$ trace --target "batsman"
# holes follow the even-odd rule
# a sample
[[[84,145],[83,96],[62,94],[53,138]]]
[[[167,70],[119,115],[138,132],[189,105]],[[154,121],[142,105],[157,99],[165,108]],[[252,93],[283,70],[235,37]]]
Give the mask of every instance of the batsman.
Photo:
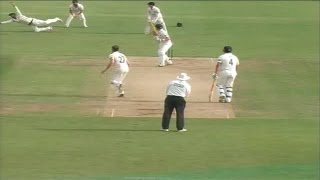
[[[239,59],[232,52],[232,47],[230,46],[224,46],[223,51],[225,53],[218,57],[218,60],[216,65],[214,74],[212,75],[214,80],[217,79],[217,85],[216,91],[219,96],[219,102],[225,103],[229,103],[232,101],[233,91],[233,85],[236,77],[239,64]]]
[[[154,38],[159,42],[158,57],[159,55],[159,67],[164,67],[164,66],[173,64],[172,60],[168,57],[167,52],[172,46],[173,44],[167,31],[164,30],[162,24],[157,24],[156,23],[155,28],[153,31]]]

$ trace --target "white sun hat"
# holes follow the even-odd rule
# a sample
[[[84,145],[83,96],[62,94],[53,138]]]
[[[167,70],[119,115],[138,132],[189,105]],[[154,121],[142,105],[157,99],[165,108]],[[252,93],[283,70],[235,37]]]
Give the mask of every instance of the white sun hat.
[[[185,73],[180,73],[179,77],[178,75],[177,78],[179,80],[185,81],[190,79],[190,77]]]

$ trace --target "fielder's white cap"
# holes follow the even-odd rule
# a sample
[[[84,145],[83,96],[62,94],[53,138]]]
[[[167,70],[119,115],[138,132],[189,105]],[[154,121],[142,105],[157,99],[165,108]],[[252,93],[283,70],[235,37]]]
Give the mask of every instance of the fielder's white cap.
[[[177,78],[179,80],[185,81],[190,79],[190,77],[185,73],[180,73],[179,77],[178,75]]]

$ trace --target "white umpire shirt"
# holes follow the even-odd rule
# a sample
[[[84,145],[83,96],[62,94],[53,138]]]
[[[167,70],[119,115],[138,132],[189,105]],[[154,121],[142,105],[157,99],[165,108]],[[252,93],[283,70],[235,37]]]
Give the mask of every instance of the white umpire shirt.
[[[171,96],[177,96],[184,97],[188,97],[191,92],[191,85],[186,81],[178,80],[174,80],[168,83],[170,84],[167,87],[166,95]]]

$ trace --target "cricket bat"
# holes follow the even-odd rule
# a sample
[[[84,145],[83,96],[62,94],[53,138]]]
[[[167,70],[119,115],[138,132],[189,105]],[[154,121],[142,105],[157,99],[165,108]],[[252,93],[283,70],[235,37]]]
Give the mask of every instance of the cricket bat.
[[[157,31],[153,23],[152,22],[148,22],[150,27],[152,31],[152,33],[155,37],[157,35]]]
[[[213,101],[213,97],[214,89],[216,83],[216,79],[217,78],[213,79],[212,84],[209,95],[209,102],[212,102]]]

